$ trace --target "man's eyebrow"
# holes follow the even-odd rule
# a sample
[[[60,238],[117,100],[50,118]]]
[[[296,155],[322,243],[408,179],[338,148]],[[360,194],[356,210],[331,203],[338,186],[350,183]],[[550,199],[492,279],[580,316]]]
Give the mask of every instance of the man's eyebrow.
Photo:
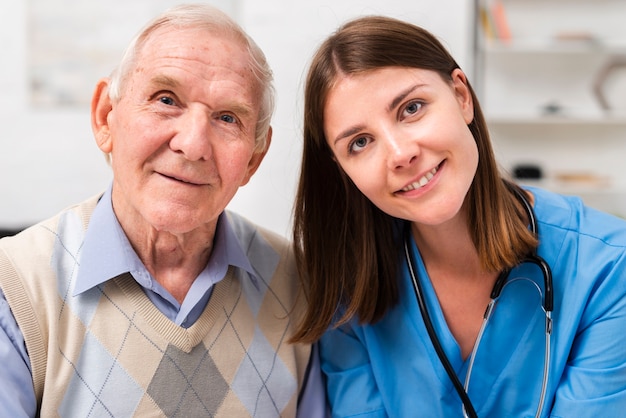
[[[234,100],[225,101],[223,108],[228,111],[232,112],[241,118],[243,117],[247,117],[254,114],[254,107],[252,104],[241,101]],[[178,88],[182,85],[177,79],[166,75],[157,75],[150,80],[151,84],[158,87],[169,88],[173,89]]]
[[[150,81],[153,85],[166,87],[175,88],[180,86],[180,83],[175,79],[171,77],[164,75],[158,75],[153,78]]]
[[[235,114],[240,116],[241,117],[248,117],[253,115],[254,113],[252,107],[249,106],[244,104],[237,103],[232,106],[232,109]]]

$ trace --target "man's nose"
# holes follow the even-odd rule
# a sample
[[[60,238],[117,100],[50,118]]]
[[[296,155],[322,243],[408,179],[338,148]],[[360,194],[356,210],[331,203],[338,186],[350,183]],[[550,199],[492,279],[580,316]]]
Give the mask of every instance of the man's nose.
[[[184,116],[179,119],[175,136],[170,140],[170,148],[175,151],[183,154],[189,161],[208,160],[211,156],[212,146],[211,142],[212,128],[210,115],[206,112],[200,109],[188,109]]]

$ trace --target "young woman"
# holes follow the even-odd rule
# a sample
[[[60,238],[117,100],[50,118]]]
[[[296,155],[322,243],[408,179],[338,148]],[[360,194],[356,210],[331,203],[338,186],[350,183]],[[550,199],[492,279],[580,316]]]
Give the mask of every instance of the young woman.
[[[311,342],[321,337],[321,359],[333,416],[383,417],[530,416],[588,417],[621,415],[626,407],[626,222],[584,206],[580,199],[558,195],[536,188],[522,188],[500,175],[479,103],[462,69],[432,34],[411,24],[384,17],[367,17],[348,22],[322,44],[311,63],[305,89],[304,151],[294,217],[294,241],[300,272],[308,285],[309,309],[295,340]]]

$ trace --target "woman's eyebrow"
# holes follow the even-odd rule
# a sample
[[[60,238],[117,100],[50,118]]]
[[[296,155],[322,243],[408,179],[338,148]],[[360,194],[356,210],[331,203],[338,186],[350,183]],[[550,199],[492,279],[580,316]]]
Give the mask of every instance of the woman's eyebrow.
[[[411,93],[416,90],[424,86],[424,84],[415,84],[402,91],[395,97],[393,99],[390,103],[388,107],[388,111],[391,111]]]
[[[409,95],[416,90],[417,90],[425,85],[421,83],[410,86],[395,96],[388,106],[387,110],[391,112],[401,102]],[[336,137],[333,142],[336,143],[342,139],[353,135],[365,128],[360,125],[350,127],[343,131],[338,135]]]
[[[341,140],[345,138],[353,135],[364,129],[364,125],[356,125],[358,126],[353,126],[343,131],[339,134],[336,137],[333,142],[335,144]]]

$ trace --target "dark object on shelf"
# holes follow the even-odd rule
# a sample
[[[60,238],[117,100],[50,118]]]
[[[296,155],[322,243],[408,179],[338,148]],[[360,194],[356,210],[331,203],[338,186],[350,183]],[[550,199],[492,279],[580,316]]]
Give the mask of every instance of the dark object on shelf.
[[[542,107],[542,113],[545,115],[556,115],[562,113],[563,107],[558,102],[554,101],[553,101],[546,104]]]
[[[543,176],[541,168],[537,165],[531,164],[521,164],[513,167],[513,175],[515,179],[526,180],[540,180]]]

